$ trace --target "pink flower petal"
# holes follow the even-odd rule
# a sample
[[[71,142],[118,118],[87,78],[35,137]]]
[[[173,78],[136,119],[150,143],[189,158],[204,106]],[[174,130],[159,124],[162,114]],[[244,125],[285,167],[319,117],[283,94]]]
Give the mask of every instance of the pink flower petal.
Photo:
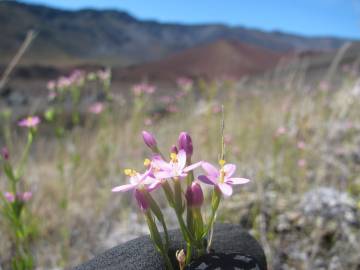
[[[249,179],[241,178],[228,178],[224,181],[227,183],[233,185],[239,185],[248,183],[250,181]]]
[[[232,164],[228,164],[224,165],[224,168],[223,168],[226,175],[226,179],[227,178],[231,177],[234,173],[236,169],[236,165]]]
[[[186,163],[186,153],[182,148],[178,153],[177,155],[178,165],[180,169],[183,169],[185,167]]]
[[[219,184],[218,185],[218,186],[222,193],[227,197],[231,196],[233,192],[232,186],[226,183],[221,183]]]
[[[219,176],[219,171],[211,164],[207,162],[203,162],[201,166],[202,166],[203,170],[210,176],[212,176],[216,178]]]
[[[125,184],[127,185],[123,185],[115,187],[112,190],[112,192],[125,192],[135,188],[138,185],[134,184]]]
[[[211,178],[213,177],[209,177],[204,175],[200,175],[199,177],[198,175],[198,180],[199,180],[204,183],[207,184],[212,185],[216,185],[216,178],[215,181],[212,180],[215,180]]]
[[[184,172],[188,172],[195,169],[196,168],[202,165],[203,162],[201,161],[199,162],[198,162],[186,167],[185,169],[184,167]]]
[[[159,179],[165,179],[173,177],[173,175],[171,171],[159,171],[161,172],[156,172],[155,175],[156,178]]]
[[[152,165],[155,169],[156,168],[163,170],[171,170],[172,168],[172,166],[168,163],[163,160],[163,159],[156,157],[155,158],[154,157],[152,161]]]

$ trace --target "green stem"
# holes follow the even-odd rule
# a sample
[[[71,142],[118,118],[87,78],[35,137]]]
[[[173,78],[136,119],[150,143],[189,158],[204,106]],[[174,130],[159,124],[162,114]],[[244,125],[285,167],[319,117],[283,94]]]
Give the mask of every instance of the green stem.
[[[152,239],[156,247],[163,257],[163,258],[165,261],[166,268],[169,270],[173,270],[173,267],[168,255],[167,251],[164,246],[159,232],[156,225],[155,221],[154,221],[150,211],[146,211],[145,213],[145,217],[150,231],[151,240]]]

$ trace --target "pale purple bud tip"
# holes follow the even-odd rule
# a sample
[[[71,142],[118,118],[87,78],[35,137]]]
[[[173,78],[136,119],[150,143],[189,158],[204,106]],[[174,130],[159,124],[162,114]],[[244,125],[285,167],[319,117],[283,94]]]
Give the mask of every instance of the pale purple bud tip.
[[[178,141],[179,150],[184,150],[189,158],[193,153],[193,147],[192,140],[190,136],[187,132],[181,132],[179,136]]]
[[[154,136],[149,132],[145,131],[142,131],[142,135],[144,142],[148,147],[152,149],[156,147],[157,145],[157,143]]]
[[[144,195],[143,192],[139,191],[140,190],[135,190],[134,195],[139,207],[140,207],[141,211],[145,211],[149,209],[149,204]]]
[[[171,154],[172,153],[178,154],[178,148],[174,145],[173,145],[170,150]]]
[[[185,196],[188,204],[191,207],[201,207],[202,203],[203,205],[204,198],[202,189],[199,183],[195,182],[193,182],[187,189]]]
[[[9,160],[9,156],[10,157],[8,149],[5,147],[4,146],[1,150],[1,155],[4,160]]]
[[[5,198],[8,202],[13,203],[15,200],[15,195],[13,193],[9,192],[5,192],[4,195]]]

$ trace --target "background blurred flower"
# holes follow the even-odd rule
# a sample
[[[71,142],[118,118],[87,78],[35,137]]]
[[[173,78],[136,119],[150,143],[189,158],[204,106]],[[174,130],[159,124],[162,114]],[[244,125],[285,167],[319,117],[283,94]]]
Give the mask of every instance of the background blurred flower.
[[[24,127],[33,128],[35,127],[41,122],[39,117],[37,116],[30,116],[22,120],[18,123],[19,126]]]

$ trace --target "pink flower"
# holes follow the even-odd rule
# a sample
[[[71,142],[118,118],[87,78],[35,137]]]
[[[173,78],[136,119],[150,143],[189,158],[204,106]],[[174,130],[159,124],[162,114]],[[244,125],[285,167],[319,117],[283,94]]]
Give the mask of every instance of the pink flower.
[[[125,170],[125,174],[130,177],[130,184],[121,185],[113,188],[111,192],[128,192],[126,191],[141,189],[152,190],[157,186],[152,184],[156,183],[154,178],[150,176],[151,170],[151,168],[148,170],[143,174],[141,174],[131,169],[127,169]]]
[[[299,160],[298,161],[298,166],[302,168],[306,166],[306,160],[302,159],[301,159]]]
[[[54,91],[56,87],[56,82],[54,81],[49,81],[47,84],[47,89],[50,91]]]
[[[287,133],[287,129],[284,127],[282,126],[278,128],[275,134],[276,136],[280,136],[286,134]]]
[[[4,195],[5,199],[9,202],[11,203],[15,202],[15,195],[13,193],[9,192],[5,192]]]
[[[147,126],[151,126],[153,124],[153,120],[151,118],[147,118],[144,120],[144,124]]]
[[[22,120],[18,123],[19,126],[24,127],[30,128],[34,128],[41,122],[39,117],[37,116],[30,116]]]
[[[193,80],[190,79],[185,77],[182,77],[178,78],[176,82],[177,82],[177,85],[185,91],[190,91],[192,89],[193,85]]]
[[[171,113],[175,113],[179,111],[178,107],[176,105],[172,104],[168,105],[170,106],[167,106],[166,110]]]
[[[32,197],[32,192],[25,192],[21,194],[20,193],[20,197],[19,195],[21,201],[25,202],[29,201]]]
[[[108,81],[110,79],[111,75],[111,71],[108,67],[108,69],[102,70],[97,71],[97,75],[100,80],[104,81]]]
[[[144,93],[151,94],[153,94],[154,93],[156,89],[155,86],[145,83],[141,83],[133,86],[132,90],[134,94],[134,95],[139,96]]]
[[[299,141],[297,144],[297,148],[302,150],[305,149],[305,142],[303,141]]]
[[[99,114],[104,110],[104,106],[103,103],[97,102],[93,104],[89,107],[89,112],[90,112],[94,114]]]
[[[197,178],[201,181],[207,184],[216,186],[226,197],[231,196],[233,192],[232,185],[239,185],[248,183],[251,180],[243,178],[236,178],[232,177],[236,169],[236,165],[232,164],[224,164],[225,162],[221,160],[221,169],[219,170],[215,167],[209,163],[205,162],[202,163],[202,167],[207,174],[208,175],[201,175]]]
[[[171,159],[169,163],[165,161],[159,156],[154,157],[152,163],[155,169],[154,174],[155,178],[159,180],[171,178],[178,178],[182,179],[182,178],[186,177],[188,172],[200,166],[202,163],[201,161],[186,167],[186,152],[182,149],[177,153],[171,153]]]
[[[217,104],[216,104],[212,106],[212,112],[216,114],[221,112],[222,110],[222,109],[221,105]]]

